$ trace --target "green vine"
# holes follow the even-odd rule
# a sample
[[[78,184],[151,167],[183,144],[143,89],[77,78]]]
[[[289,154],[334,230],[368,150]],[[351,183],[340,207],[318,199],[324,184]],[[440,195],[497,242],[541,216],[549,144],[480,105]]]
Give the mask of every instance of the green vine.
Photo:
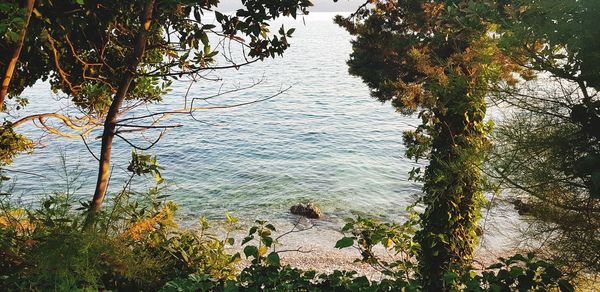
[[[485,121],[486,96],[491,85],[503,81],[514,84],[514,73],[519,71],[498,49],[496,41],[488,32],[494,30],[494,25],[483,20],[482,15],[493,9],[495,4],[477,1],[376,1],[374,7],[364,6],[347,18],[337,17],[335,21],[355,36],[351,57],[348,62],[350,73],[361,77],[372,90],[372,95],[381,101],[389,101],[400,113],[411,114],[418,112],[422,122],[415,130],[404,134],[407,156],[416,160],[426,158],[429,162],[424,172],[414,168],[410,173],[411,178],[423,182],[423,202],[426,208],[420,217],[422,228],[414,237],[422,246],[418,257],[425,290],[436,291],[452,289],[442,281],[444,273],[457,272],[470,264],[477,241],[476,229],[483,197],[484,181],[479,170],[483,156],[489,145],[487,137],[493,123]]]

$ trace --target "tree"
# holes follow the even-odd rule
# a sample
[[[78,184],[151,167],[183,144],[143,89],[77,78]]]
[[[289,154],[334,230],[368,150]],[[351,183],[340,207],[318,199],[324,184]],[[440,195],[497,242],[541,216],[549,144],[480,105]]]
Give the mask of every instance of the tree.
[[[491,156],[490,173],[511,195],[527,197],[529,213],[535,232],[534,237],[543,239],[551,257],[573,270],[584,269],[590,272],[600,272],[600,242],[598,238],[600,227],[600,102],[598,94],[600,87],[600,54],[600,44],[596,41],[600,36],[598,31],[600,8],[598,1],[543,1],[526,0],[513,3],[513,7],[505,9],[505,14],[496,16],[502,32],[502,48],[508,55],[525,57],[525,61],[518,64],[532,70],[536,78],[524,82],[515,88],[496,87],[493,93],[494,100],[512,111],[512,115],[501,123],[494,135],[495,146]]]
[[[40,31],[40,20],[33,15],[35,1],[1,1],[0,6],[0,70],[2,85],[0,92],[0,110],[10,114],[24,107],[27,103],[26,99],[17,96],[24,88],[32,85],[38,80],[47,78],[48,66],[47,58],[38,48],[39,43],[36,39]],[[32,141],[15,131],[14,127],[27,121],[9,121],[5,118],[0,129],[0,169],[11,163],[14,157],[23,152],[31,151],[34,145]],[[6,97],[12,98],[16,96],[14,106],[7,107]],[[27,65],[23,62],[19,62],[19,58],[27,60]],[[35,70],[29,70],[28,67],[35,67]]]
[[[483,190],[480,168],[484,152],[488,146],[487,134],[491,125],[484,120],[486,111],[486,96],[491,85],[502,81],[515,82],[513,73],[520,69],[511,64],[498,48],[494,35],[487,32],[494,30],[492,23],[483,21],[481,14],[497,7],[495,3],[478,1],[382,1],[367,2],[348,18],[337,17],[336,21],[357,38],[352,42],[353,52],[348,62],[350,73],[361,77],[372,90],[372,95],[382,102],[389,101],[400,113],[409,114],[417,112],[422,121],[415,131],[405,133],[404,138],[408,157],[417,159],[426,158],[429,162],[422,177],[418,168],[410,174],[424,183],[422,201],[427,208],[421,216],[422,229],[415,236],[422,247],[418,257],[424,289],[428,291],[438,291],[450,289],[444,282],[444,274],[469,265],[477,241],[476,230]]]
[[[14,22],[17,26],[21,26],[18,29],[19,33],[14,32],[13,30],[9,30],[10,23],[5,23],[0,32],[4,34],[9,41],[7,42],[2,42],[2,46],[11,46],[10,50],[13,54],[7,54],[10,59],[6,60],[2,60],[3,73],[1,89],[0,90],[0,108],[4,104],[4,100],[7,94],[9,85],[18,60],[24,43],[31,16],[33,12],[34,0],[25,1],[24,15],[21,17],[17,15],[13,18],[5,18],[5,21],[9,21]],[[16,8],[14,3],[8,2],[3,4],[2,10],[10,13],[12,9]],[[20,12],[20,8],[15,10]]]
[[[167,129],[174,126],[156,124],[161,117],[175,113],[191,113],[194,109],[191,105],[165,113],[150,114],[144,117],[120,119],[125,102],[159,102],[173,80],[183,77],[200,78],[202,72],[239,67],[282,54],[289,46],[288,39],[294,31],[281,27],[276,33],[270,33],[268,21],[283,15],[297,16],[298,11],[307,13],[306,8],[312,4],[307,0],[279,2],[256,0],[243,0],[244,8],[229,16],[214,10],[215,20],[206,20],[205,14],[216,7],[218,0],[197,2],[185,0],[145,1],[38,1],[34,9],[35,15],[44,23],[41,32],[42,50],[51,67],[31,65],[26,59],[22,69],[39,73],[33,76],[48,76],[53,89],[67,94],[83,112],[84,126],[73,122],[69,117],[52,114],[32,118],[58,117],[72,128],[103,127],[102,142],[99,158],[99,172],[93,199],[90,205],[90,222],[99,210],[106,193],[110,171],[110,157],[112,144],[115,136],[125,139],[122,134],[149,129]],[[227,50],[223,53],[227,64],[221,65],[216,63],[219,52],[212,47],[209,35],[217,36],[219,45]],[[243,54],[242,61],[236,60],[231,52],[225,53],[237,44]],[[131,124],[132,121],[142,122],[150,120],[150,125]],[[17,87],[11,94],[18,94],[23,88]],[[29,83],[18,80],[17,84]]]

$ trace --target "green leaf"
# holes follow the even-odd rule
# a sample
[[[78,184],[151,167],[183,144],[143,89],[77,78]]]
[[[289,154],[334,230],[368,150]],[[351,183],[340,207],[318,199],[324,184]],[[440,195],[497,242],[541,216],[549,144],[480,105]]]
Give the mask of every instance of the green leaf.
[[[248,236],[244,238],[241,244],[243,245],[254,239],[254,236]]]
[[[267,263],[273,266],[280,266],[280,256],[275,252],[271,252],[267,257]]]
[[[233,238],[227,238],[226,242],[230,245],[234,245],[235,241],[235,239]]]
[[[258,227],[254,226],[252,227],[251,227],[248,234],[251,235],[255,233],[256,233],[256,232],[258,229]]]
[[[487,267],[487,269],[495,269],[502,268],[504,265],[501,263],[497,263],[493,264]]]
[[[524,256],[521,254],[517,254],[515,255],[510,257],[509,260],[509,261],[514,262],[520,261],[523,262],[527,262],[528,259]],[[529,259],[533,259],[534,258],[534,254],[532,253],[528,253],[528,257]]]
[[[12,31],[7,31],[6,34],[7,38],[11,41],[13,41],[13,42],[18,40],[19,36],[16,32]]]
[[[258,248],[255,246],[246,246],[243,251],[247,258],[248,257],[252,256],[254,257],[258,257]]]
[[[239,291],[239,288],[236,286],[235,281],[228,280],[226,286],[225,284],[224,291],[227,292],[235,292]]]
[[[273,238],[268,236],[264,237],[261,238],[263,239],[261,239],[265,245],[269,247],[271,246],[273,242]]]
[[[458,277],[459,276],[455,273],[451,272],[445,272],[443,276],[443,281],[446,283],[453,283]]]
[[[77,4],[82,5],[84,4],[84,0],[75,0]]]
[[[350,230],[354,228],[354,224],[352,222],[348,222],[350,223],[347,223],[343,226],[342,231],[346,231]]]
[[[207,46],[210,51],[210,49],[208,36],[203,30],[200,35],[201,42],[203,43],[206,52],[206,50]]]
[[[287,31],[287,36],[290,37],[291,37],[291,35],[295,32],[295,28],[292,28]]]
[[[510,269],[510,273],[513,277],[517,278],[516,277],[523,274],[523,269],[521,267],[517,266],[512,266]]]
[[[219,22],[223,22],[224,18],[224,15],[221,13],[217,11],[215,11],[215,16],[217,21]]]
[[[207,59],[211,58],[215,56],[220,52],[218,51],[213,51],[211,52],[205,56],[205,59]]]
[[[353,245],[355,237],[344,237],[343,238],[337,241],[335,245],[335,247],[340,249],[349,247]]]

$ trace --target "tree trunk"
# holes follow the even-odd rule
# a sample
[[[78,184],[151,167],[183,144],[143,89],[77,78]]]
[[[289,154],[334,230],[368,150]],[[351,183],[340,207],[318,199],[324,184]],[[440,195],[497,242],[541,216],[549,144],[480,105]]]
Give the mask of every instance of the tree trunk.
[[[110,163],[112,146],[115,133],[116,124],[120,109],[127,95],[130,86],[136,75],[137,69],[144,55],[147,41],[147,33],[151,25],[153,10],[155,1],[151,0],[146,3],[143,14],[140,19],[142,25],[136,37],[135,45],[133,55],[129,63],[128,70],[125,74],[114,97],[104,122],[101,149],[97,182],[86,225],[93,224],[95,215],[99,212],[107,190],[110,174]]]
[[[8,91],[9,85],[22,49],[25,38],[28,28],[29,23],[33,10],[35,0],[27,0],[26,6],[27,10],[24,21],[23,27],[19,33],[19,37],[15,46],[13,50],[12,57],[8,63],[2,79],[2,83],[0,91],[0,111],[4,111],[4,101]]]
[[[444,273],[449,272],[461,273],[462,268],[470,264],[477,239],[476,230],[482,196],[480,167],[483,151],[487,144],[483,122],[485,114],[485,101],[483,96],[467,95],[465,91],[446,97],[447,111],[435,114],[438,119],[435,130],[437,134],[433,139],[430,163],[426,170],[424,178],[424,202],[426,209],[422,217],[422,227],[417,236],[422,248],[419,261],[421,274],[424,280],[424,291],[449,291],[452,287],[444,282]],[[468,109],[464,107],[465,99],[470,100]]]

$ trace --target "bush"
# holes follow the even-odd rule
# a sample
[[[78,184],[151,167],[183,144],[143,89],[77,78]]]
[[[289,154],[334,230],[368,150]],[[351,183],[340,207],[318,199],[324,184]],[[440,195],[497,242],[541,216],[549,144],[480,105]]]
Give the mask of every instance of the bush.
[[[225,249],[235,241],[227,235],[221,240],[210,234],[207,221],[201,218],[199,232],[180,229],[173,219],[176,207],[173,203],[156,201],[156,198],[119,205],[119,217],[112,216],[107,212],[100,216],[95,230],[82,230],[82,223],[86,214],[74,211],[68,196],[53,195],[37,208],[28,210],[12,206],[5,200],[1,200],[0,235],[0,289],[5,290],[107,290],[221,291],[419,291],[421,287],[415,259],[420,248],[412,240],[418,221],[414,215],[403,224],[384,223],[368,218],[350,219],[343,229],[346,235],[336,243],[337,248],[357,247],[362,257],[356,261],[367,262],[387,276],[382,281],[373,281],[352,271],[335,271],[329,274],[300,270],[281,263],[279,253],[274,250],[278,240],[273,238],[276,227],[264,221],[257,221],[242,242],[243,246],[242,254],[229,255]],[[448,273],[443,277],[449,291],[545,291],[549,290],[574,291],[568,279],[558,268],[547,262],[535,259],[533,254],[512,256],[481,271],[469,269],[460,274]],[[378,245],[382,246],[397,257],[393,260],[383,261],[373,249]],[[238,273],[233,265],[244,255],[251,263]],[[232,229],[237,219],[227,216],[227,225]]]
[[[238,259],[225,252],[225,247],[233,242],[227,238],[222,240],[209,233],[207,220],[201,218],[199,232],[180,228],[173,220],[177,207],[174,203],[165,201],[166,197],[160,194],[161,180],[156,161],[143,154],[133,153],[134,158],[130,168],[132,176],[150,174],[156,177],[157,186],[148,192],[140,194],[129,190],[128,183],[97,218],[92,228],[84,227],[89,203],[77,203],[70,194],[54,194],[42,201],[39,206],[26,208],[12,203],[8,195],[0,196],[0,290],[104,290],[108,289],[131,290],[156,290],[169,281],[192,274],[202,274],[218,279],[233,279],[237,271],[233,266]],[[227,228],[232,229],[236,220],[228,216]]]
[[[380,281],[370,281],[366,276],[360,276],[354,271],[335,271],[329,274],[300,270],[287,265],[281,265],[279,255],[274,249],[275,242],[272,237],[275,227],[263,221],[256,221],[256,225],[252,227],[243,242],[246,245],[243,250],[244,255],[251,260],[250,265],[242,270],[235,280],[220,280],[199,274],[195,274],[168,282],[161,291],[421,291],[421,280],[417,270],[417,265],[414,261],[418,248],[412,240],[417,221],[413,214],[405,224],[382,223],[374,219],[364,218],[350,219],[343,229],[349,235],[339,240],[335,246],[342,248],[353,246],[360,250],[362,257],[359,261],[370,263],[388,277]],[[500,258],[500,262],[482,270],[468,269],[461,274],[447,273],[444,277],[446,289],[452,291],[573,291],[573,287],[566,276],[558,268],[547,262],[535,259],[534,254],[512,256],[508,259]],[[399,256],[398,260],[389,262],[379,259],[372,249],[378,244]]]

